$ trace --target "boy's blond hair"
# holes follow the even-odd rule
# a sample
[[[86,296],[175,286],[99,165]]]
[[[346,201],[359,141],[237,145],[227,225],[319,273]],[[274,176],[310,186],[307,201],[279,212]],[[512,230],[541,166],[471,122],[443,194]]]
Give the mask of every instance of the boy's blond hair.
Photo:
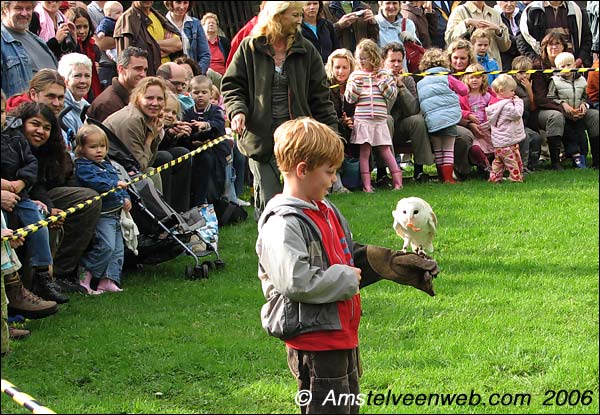
[[[278,127],[274,133],[274,152],[279,169],[283,172],[292,172],[300,162],[306,162],[309,171],[329,163],[339,169],[344,158],[344,147],[341,139],[329,126],[307,117],[303,117],[287,121]]]
[[[488,90],[488,76],[483,74],[479,75],[469,74],[465,74],[462,78],[463,83],[469,87],[468,82],[471,77],[477,77],[482,78],[482,83],[479,92],[484,95]],[[477,63],[478,64],[473,64],[468,66],[465,71],[468,72],[484,72],[485,70],[482,65]]]
[[[90,136],[96,134],[100,136],[106,146],[107,152],[108,155],[109,141],[107,136],[105,132],[99,127],[95,125],[89,124],[84,124],[78,131],[75,137],[76,146],[74,150],[74,154],[79,158],[82,154],[83,148],[86,144]]]
[[[568,52],[561,52],[556,56],[554,61],[556,67],[563,65],[568,64],[574,65],[575,61],[574,55],[572,53]]]
[[[533,69],[533,62],[529,57],[521,55],[514,58],[512,62],[512,69],[515,70],[519,70],[521,71]]]
[[[492,40],[490,33],[485,29],[477,29],[471,34],[470,41],[474,46],[476,40],[481,39],[487,39],[490,44],[491,44]]]
[[[492,83],[492,88],[494,92],[499,93],[510,90],[516,90],[517,84],[513,77],[509,75],[505,74],[500,74]]]

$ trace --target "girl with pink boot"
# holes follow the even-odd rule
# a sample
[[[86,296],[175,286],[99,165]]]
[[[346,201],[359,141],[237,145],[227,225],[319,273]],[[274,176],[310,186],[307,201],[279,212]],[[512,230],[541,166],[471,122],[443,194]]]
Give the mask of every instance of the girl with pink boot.
[[[92,125],[84,125],[79,130],[76,136],[75,161],[75,169],[76,175],[81,185],[94,189],[100,194],[119,186],[118,190],[102,198],[102,208],[100,217],[96,226],[94,238],[90,247],[84,254],[80,261],[83,271],[79,283],[91,294],[99,294],[106,291],[113,292],[123,291],[120,287],[121,275],[124,258],[124,243],[120,224],[121,216],[121,210],[129,211],[132,206],[126,189],[127,183],[120,180],[117,171],[113,165],[105,159],[108,152],[109,143],[106,135],[99,127]],[[90,285],[93,279],[98,281],[97,289],[93,290]]]
[[[355,57],[360,68],[351,73],[346,86],[345,97],[349,103],[356,103],[353,128],[350,139],[351,143],[360,145],[359,163],[364,192],[372,193],[370,166],[371,147],[376,147],[389,169],[392,176],[394,190],[402,189],[402,173],[397,164],[392,151],[392,139],[387,123],[388,109],[387,102],[393,102],[397,94],[397,84],[391,73],[383,69],[380,49],[375,42],[369,39],[364,39],[356,46]]]

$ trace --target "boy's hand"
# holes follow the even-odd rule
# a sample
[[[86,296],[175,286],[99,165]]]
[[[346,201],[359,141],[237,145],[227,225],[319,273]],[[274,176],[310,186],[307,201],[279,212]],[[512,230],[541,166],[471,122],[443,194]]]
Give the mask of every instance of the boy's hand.
[[[19,247],[23,245],[25,240],[24,237],[20,236],[19,235],[18,239],[13,239],[9,241],[9,245],[14,249]],[[2,237],[12,237],[13,235],[13,231],[14,230],[5,228],[6,229],[2,229],[1,234]]]
[[[130,199],[125,199],[125,201],[123,205],[123,209],[125,212],[129,212],[131,210],[132,206]]]
[[[59,228],[64,225],[65,219],[61,217],[59,217],[59,219],[55,222],[50,224],[48,228],[53,229]],[[57,208],[53,208],[50,212],[52,216],[57,216],[64,211],[62,210]]]
[[[38,200],[33,200],[31,201],[39,207],[45,214],[48,214],[48,210],[47,205],[42,202]]]
[[[530,79],[526,77],[524,77],[520,79],[521,86],[522,85],[526,90],[530,90],[532,88],[532,84]]]
[[[117,186],[123,189],[124,189],[128,187],[128,183],[124,181],[120,181],[122,180],[118,181]]]

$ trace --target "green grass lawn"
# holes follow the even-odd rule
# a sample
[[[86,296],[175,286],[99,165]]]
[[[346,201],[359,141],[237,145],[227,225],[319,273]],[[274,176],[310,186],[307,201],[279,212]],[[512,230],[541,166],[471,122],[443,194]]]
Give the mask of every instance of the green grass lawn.
[[[381,191],[369,196],[360,192],[331,197],[351,223],[355,240],[400,249],[403,243],[392,228],[391,212],[400,197],[419,196],[431,203],[439,222],[434,255],[442,270],[435,282],[436,297],[385,280],[362,291],[363,314],[360,333],[364,374],[361,380],[361,392],[372,395],[371,405],[361,408],[366,413],[598,413],[599,387],[598,170],[541,172],[528,176],[526,183],[493,185],[476,179],[458,185],[414,184],[408,181],[401,192]],[[13,351],[2,359],[2,376],[58,413],[299,413],[293,399],[297,387],[287,367],[283,342],[268,336],[261,327],[259,313],[263,301],[254,251],[256,224],[250,219],[243,224],[221,230],[220,252],[227,267],[211,273],[209,279],[192,281],[183,279],[183,268],[193,260],[185,257],[124,276],[124,292],[85,297],[77,294],[55,316],[26,323],[33,335],[12,345]],[[480,406],[434,404],[428,405],[375,405],[375,394],[387,395],[461,393],[481,396]],[[29,413],[3,394],[1,401],[2,413]],[[488,400],[495,397],[518,402],[507,406],[492,406]]]

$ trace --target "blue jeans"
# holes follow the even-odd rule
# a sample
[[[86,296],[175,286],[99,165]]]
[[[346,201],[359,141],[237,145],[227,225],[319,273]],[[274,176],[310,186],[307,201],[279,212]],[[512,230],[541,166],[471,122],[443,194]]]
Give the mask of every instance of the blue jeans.
[[[124,259],[124,246],[120,223],[120,211],[106,214],[101,214],[96,226],[94,237],[91,246],[88,250],[82,257],[80,261],[82,267],[91,273],[93,278],[98,279],[105,277],[110,279],[120,285],[121,279],[121,275]]]
[[[49,239],[49,231],[47,227],[41,227],[36,232],[28,234],[26,238],[25,245],[29,259],[29,263],[31,267],[45,267],[52,264],[52,258]],[[24,226],[35,223],[45,218],[41,214],[37,205],[30,199],[22,199],[16,206],[14,210],[19,220]]]

